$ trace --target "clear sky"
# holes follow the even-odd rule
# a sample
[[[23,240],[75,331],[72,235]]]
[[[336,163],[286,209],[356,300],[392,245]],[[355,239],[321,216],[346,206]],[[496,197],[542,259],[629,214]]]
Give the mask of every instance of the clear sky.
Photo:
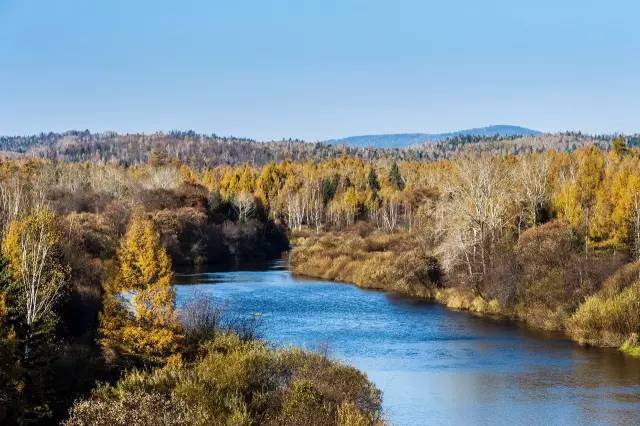
[[[72,129],[146,131],[178,129],[262,139],[296,137],[312,140],[367,133],[436,132],[495,124],[516,124],[547,131],[640,132],[640,2],[636,0],[443,0],[439,1],[265,0],[173,0],[0,0],[0,134],[19,134]]]

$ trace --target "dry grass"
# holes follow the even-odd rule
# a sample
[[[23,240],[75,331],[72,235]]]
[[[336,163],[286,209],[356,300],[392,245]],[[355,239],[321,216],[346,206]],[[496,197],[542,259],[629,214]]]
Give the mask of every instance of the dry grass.
[[[294,238],[293,249],[291,253],[291,263],[294,274],[352,283],[364,288],[381,289],[427,298],[432,297],[434,288],[433,275],[429,277],[429,267],[433,266],[424,250],[421,250],[407,233],[384,234],[376,232],[365,235],[353,231],[340,233],[331,232],[319,235],[297,234]]]

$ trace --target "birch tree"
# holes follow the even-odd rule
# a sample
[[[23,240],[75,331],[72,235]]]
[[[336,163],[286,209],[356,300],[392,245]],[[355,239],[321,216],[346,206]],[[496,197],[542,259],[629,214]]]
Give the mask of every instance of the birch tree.
[[[493,248],[502,234],[508,227],[513,200],[510,176],[500,160],[483,156],[476,158],[463,160],[457,163],[454,173],[447,184],[438,216],[441,220],[438,226],[444,231],[445,237],[440,248],[446,268],[451,269],[463,263],[471,281],[476,283],[476,289],[486,274],[490,265]]]
[[[256,208],[256,201],[254,196],[249,192],[243,190],[236,195],[233,200],[233,203],[237,210],[238,214],[238,218],[240,222],[246,222],[249,217],[253,214]]]
[[[550,159],[548,155],[544,154],[534,154],[521,157],[516,172],[518,177],[519,187],[519,195],[521,196],[524,206],[524,214],[527,225],[532,226],[536,226],[540,221],[540,213],[550,200],[550,187],[549,183]]]
[[[24,314],[26,323],[30,327],[50,316],[66,285],[67,269],[60,262],[59,244],[60,236],[55,227],[53,212],[47,209],[40,209],[20,220],[15,220],[9,224],[2,246],[2,252],[8,261],[12,277],[15,281],[18,288],[18,301],[20,308]]]

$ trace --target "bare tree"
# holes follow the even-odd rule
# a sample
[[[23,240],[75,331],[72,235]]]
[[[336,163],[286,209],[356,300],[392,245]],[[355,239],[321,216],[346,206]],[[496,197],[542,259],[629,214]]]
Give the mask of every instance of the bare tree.
[[[628,186],[630,206],[630,217],[629,219],[631,231],[631,250],[636,261],[640,261],[640,176],[632,175],[629,179]]]
[[[0,181],[0,235],[4,235],[10,223],[23,217],[29,214],[33,211],[44,208],[46,204],[45,199],[46,187],[38,182],[34,185],[18,177]]]
[[[172,190],[177,189],[182,182],[182,179],[179,170],[173,166],[164,166],[150,169],[149,174],[145,180],[142,183],[143,188],[151,190],[160,189]]]
[[[287,214],[287,222],[289,227],[294,230],[299,230],[302,226],[305,214],[305,205],[303,195],[298,191],[294,192],[287,193],[287,200],[286,204]]]
[[[399,225],[402,205],[401,193],[397,192],[392,192],[383,198],[379,210],[379,215],[382,228],[389,232],[394,232]]]
[[[516,171],[517,175],[513,182],[519,182],[518,193],[522,198],[524,206],[524,214],[528,226],[534,226],[538,224],[540,219],[539,215],[542,208],[548,203],[550,198],[549,175],[551,161],[548,155],[542,154],[534,154],[521,157]]]
[[[238,217],[240,222],[245,222],[254,212],[256,208],[256,204],[255,197],[250,192],[246,191],[242,191],[236,195],[233,200],[233,203],[236,208],[238,212]]]
[[[500,159],[480,156],[476,158],[462,160],[456,164],[455,172],[447,184],[441,205],[442,211],[436,216],[441,219],[438,225],[444,230],[445,236],[440,248],[444,264],[449,270],[461,263],[465,265],[468,275],[472,282],[479,283],[487,273],[493,249],[501,235],[508,227],[513,200],[511,179]]]
[[[316,232],[319,232],[321,228],[324,210],[324,205],[322,193],[322,180],[316,179],[303,186],[303,190],[304,202],[306,206],[305,211],[306,220],[307,224],[312,225],[316,228]]]
[[[0,229],[4,235],[7,225],[19,217],[26,208],[27,200],[26,201],[27,196],[24,184],[19,179],[15,178],[6,181],[0,182]]]

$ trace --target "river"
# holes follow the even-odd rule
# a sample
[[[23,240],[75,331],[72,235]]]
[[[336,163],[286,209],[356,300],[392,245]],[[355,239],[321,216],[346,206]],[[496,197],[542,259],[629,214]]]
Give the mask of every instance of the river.
[[[581,347],[557,334],[535,332],[513,323],[475,317],[467,313],[452,311],[437,305],[339,283],[294,277],[288,272],[284,263],[278,262],[261,270],[232,271],[176,275],[178,306],[196,292],[211,296],[231,314],[246,316],[260,314],[260,331],[263,338],[282,346],[295,345],[309,349],[328,348],[330,355],[363,371],[383,392],[385,418],[395,425],[549,425],[640,425],[640,361],[625,356],[614,350]]]

